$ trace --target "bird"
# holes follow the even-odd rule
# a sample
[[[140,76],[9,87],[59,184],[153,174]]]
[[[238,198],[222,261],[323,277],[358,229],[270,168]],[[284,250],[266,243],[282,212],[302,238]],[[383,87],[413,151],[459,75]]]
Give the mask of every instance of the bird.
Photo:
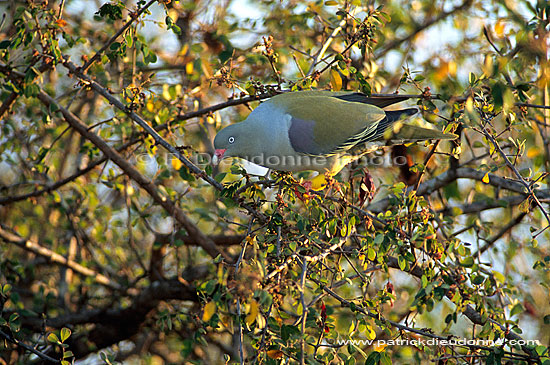
[[[360,92],[344,91],[313,90],[286,92],[273,96],[255,108],[244,121],[227,126],[218,132],[214,139],[215,152],[212,163],[216,164],[226,157],[238,157],[273,170],[294,172],[311,170],[319,173],[305,186],[314,190],[321,190],[327,185],[327,178],[335,175],[349,163],[385,145],[401,144],[429,140],[449,140],[456,139],[457,135],[397,122],[418,112],[418,108],[409,108],[397,110],[383,110],[388,106],[406,100],[407,96],[394,95],[381,97],[370,97]]]

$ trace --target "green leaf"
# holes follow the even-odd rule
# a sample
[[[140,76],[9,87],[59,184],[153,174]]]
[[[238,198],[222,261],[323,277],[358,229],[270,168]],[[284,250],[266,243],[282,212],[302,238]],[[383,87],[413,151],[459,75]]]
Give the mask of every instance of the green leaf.
[[[71,330],[67,328],[63,327],[65,328],[62,328],[60,333],[61,341],[61,342],[65,342],[70,336],[71,334]]]
[[[94,14],[98,14],[101,17],[106,17],[110,19],[111,20],[115,20],[122,19],[122,4],[120,4],[106,3],[100,7],[99,11]]]
[[[11,290],[12,287],[11,284],[6,284],[2,287],[1,288],[1,294],[5,295],[7,296]]]
[[[292,337],[301,334],[299,329],[295,326],[287,325],[283,325],[281,328],[281,339],[286,342]]]
[[[499,108],[503,106],[504,100],[504,93],[506,89],[506,87],[502,82],[498,82],[492,87],[491,92],[495,108]]]
[[[374,244],[377,245],[381,244],[382,243],[384,239],[384,235],[382,234],[377,234],[374,240]]]
[[[483,283],[485,279],[482,275],[476,275],[472,281],[474,285],[479,285]]]
[[[404,257],[400,256],[398,258],[398,263],[399,267],[403,272],[406,269],[407,263]]]
[[[369,260],[370,261],[374,261],[374,260],[376,257],[376,253],[374,249],[373,248],[369,248],[367,252],[367,256]]]
[[[460,261],[460,265],[464,267],[472,267],[474,265],[474,261],[473,257],[469,256],[469,257],[464,258],[464,260]]]
[[[380,357],[381,357],[379,352],[373,351],[374,352],[370,353],[366,361],[365,360],[365,365],[376,365],[380,361]]]
[[[218,182],[224,181],[223,180],[227,174],[228,173],[223,172],[218,174],[217,174],[214,179]]]
[[[515,305],[514,306],[510,312],[510,316],[515,316],[513,315],[518,314],[524,312],[524,308],[522,304],[520,303],[519,303]]]
[[[60,342],[59,339],[56,334],[52,333],[50,333],[47,338],[48,341],[54,343],[58,343]]]
[[[133,42],[134,38],[129,32],[128,34],[126,34],[125,38],[127,47],[131,48],[133,46]]]
[[[383,365],[391,365],[392,363],[392,361],[388,353],[386,352],[382,352],[380,356],[380,364]]]
[[[470,72],[469,77],[469,82],[470,86],[472,86],[476,83],[477,79],[475,74],[472,72]]]
[[[502,284],[504,283],[506,279],[504,275],[502,273],[495,271],[492,272],[492,273],[496,281],[500,282]]]

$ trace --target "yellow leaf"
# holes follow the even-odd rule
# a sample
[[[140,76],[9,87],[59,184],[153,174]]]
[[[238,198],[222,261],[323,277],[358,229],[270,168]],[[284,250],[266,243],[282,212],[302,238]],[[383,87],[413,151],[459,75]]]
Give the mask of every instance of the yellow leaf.
[[[266,322],[265,318],[261,315],[260,315],[256,317],[256,326],[258,329],[262,329],[265,328],[266,324]]]
[[[332,88],[334,91],[338,91],[342,89],[342,79],[340,75],[337,70],[332,69],[331,72],[331,84]]]
[[[482,179],[482,182],[486,184],[488,184],[490,182],[489,173],[487,172]]]
[[[489,144],[490,150],[489,152],[491,156],[492,155],[495,153],[496,149],[494,144],[490,142]]]
[[[527,152],[527,156],[530,160],[531,159],[536,157],[541,154],[539,153],[541,152],[539,147],[530,147]]]
[[[171,8],[168,12],[168,14],[174,23],[176,23],[178,19],[180,14],[179,11],[174,8]],[[188,44],[187,43],[184,45],[188,47]],[[177,4],[177,1],[176,2]]]
[[[150,136],[148,136],[145,140],[145,142],[147,146],[149,155],[153,157],[155,156],[158,148],[157,147],[155,140]]]
[[[519,210],[524,213],[529,213],[530,209],[530,207],[531,203],[529,197],[519,204]]]
[[[496,34],[499,38],[503,37],[505,28],[505,24],[504,23],[500,18],[495,25],[494,29]]]
[[[321,11],[321,9],[317,6],[315,2],[312,2],[308,3],[308,8],[307,6],[306,11],[312,12],[315,13],[320,13]]]
[[[374,340],[375,336],[376,338],[376,333],[373,328],[369,325],[366,325],[366,327],[365,334],[368,340]]]
[[[297,308],[296,312],[300,317],[303,313],[303,307],[301,302],[299,302]]]
[[[170,102],[171,98],[169,91],[169,86],[168,84],[164,84],[163,86],[163,90],[162,95],[168,102],[169,100]]]
[[[148,99],[146,103],[146,107],[147,111],[152,112],[154,111],[154,103],[152,99]]]
[[[283,357],[283,352],[279,350],[268,350],[267,353],[268,356],[273,359],[279,359]]]
[[[379,342],[381,341],[376,341],[376,342],[373,346],[374,351],[379,352],[383,352],[387,346],[387,344],[383,343]]]
[[[186,42],[179,52],[179,55],[186,55],[189,49],[189,44],[187,43]],[[177,10],[176,13],[177,15]],[[174,18],[173,16],[172,18]]]
[[[455,62],[453,61],[449,61],[448,66],[448,73],[452,76],[456,76],[457,68],[457,66]]]
[[[213,315],[215,314],[217,307],[216,308],[216,303],[212,301],[210,301],[204,306],[204,310],[202,318],[202,320],[206,322],[210,320]]]
[[[185,67],[186,71],[187,74],[190,75],[192,74],[194,69],[194,65],[193,62],[188,62],[190,63],[187,63]]]
[[[173,157],[171,161],[171,163],[172,167],[176,170],[178,170],[182,167],[182,163],[178,158],[174,157]]]
[[[488,77],[490,77],[493,73],[493,57],[488,55],[486,55],[484,60],[484,64],[482,67],[484,74]]]
[[[437,69],[434,76],[436,80],[440,81],[446,77],[448,73],[448,63],[441,60],[440,65]]]
[[[474,111],[474,107],[473,100],[471,97],[468,97],[467,101],[465,106],[467,111],[471,113],[475,112]]]
[[[58,19],[54,22],[60,27],[63,27],[67,25],[67,22],[63,19]]]
[[[246,322],[249,326],[253,324],[258,314],[258,304],[253,298],[252,301],[251,300],[249,311],[247,315],[245,320]]]

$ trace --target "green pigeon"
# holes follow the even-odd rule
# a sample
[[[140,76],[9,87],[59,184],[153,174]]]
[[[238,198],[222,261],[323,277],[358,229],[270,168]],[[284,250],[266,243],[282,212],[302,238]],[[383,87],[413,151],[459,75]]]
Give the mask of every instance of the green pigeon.
[[[403,118],[417,113],[419,109],[383,110],[390,105],[408,99],[406,96],[370,97],[357,92],[341,91],[297,91],[275,95],[255,108],[244,121],[226,127],[217,134],[214,140],[215,153],[214,164],[225,157],[238,157],[274,170],[295,172],[309,170],[318,171],[319,175],[311,181],[311,188],[318,190],[325,186],[325,175],[335,176],[345,165],[384,145],[409,143],[418,141],[444,139],[449,140],[457,138],[456,135],[410,125],[396,123]]]

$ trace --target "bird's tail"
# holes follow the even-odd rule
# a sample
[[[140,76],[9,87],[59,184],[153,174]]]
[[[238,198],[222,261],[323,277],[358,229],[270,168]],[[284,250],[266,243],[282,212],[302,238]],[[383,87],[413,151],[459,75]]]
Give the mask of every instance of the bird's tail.
[[[428,140],[453,140],[459,137],[455,134],[449,133],[444,133],[438,130],[425,128],[407,124],[403,124],[396,127],[393,132],[387,140],[389,144],[402,144]]]

